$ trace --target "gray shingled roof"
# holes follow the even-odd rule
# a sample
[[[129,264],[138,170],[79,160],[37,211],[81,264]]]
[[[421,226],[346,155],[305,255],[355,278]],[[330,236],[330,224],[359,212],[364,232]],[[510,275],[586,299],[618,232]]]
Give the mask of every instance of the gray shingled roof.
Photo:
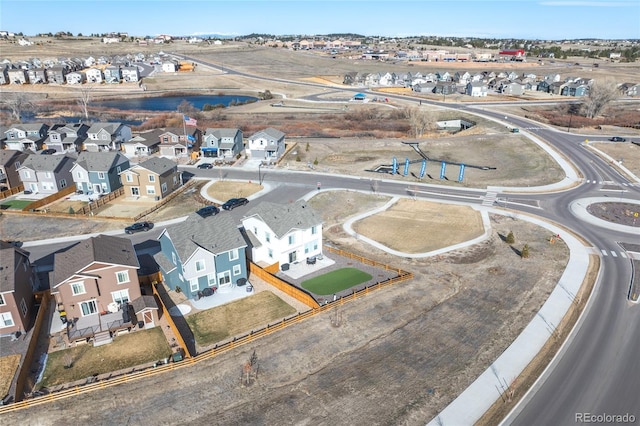
[[[54,253],[54,266],[52,287],[56,287],[64,281],[93,262],[97,262],[127,266],[139,268],[138,260],[132,243],[130,239],[104,235],[100,235],[82,241],[63,252]]]
[[[84,151],[79,154],[76,163],[84,169],[88,171],[107,172],[118,164],[121,164],[129,160],[124,155],[118,152],[111,151],[105,152],[92,152]]]
[[[113,135],[122,124],[123,123],[115,122],[108,122],[104,123],[95,123],[88,129],[87,133],[88,133],[92,134],[97,133],[103,129],[109,133],[109,134]]]
[[[239,132],[239,128],[207,128],[205,132],[206,135],[213,135],[217,138],[220,139],[224,137],[229,137],[233,138]]]
[[[158,174],[158,175],[162,175],[176,167],[177,163],[169,159],[162,157],[154,157],[138,164],[138,166],[146,169]]]
[[[285,135],[286,134],[274,128],[271,128],[271,127],[266,129],[259,131],[252,135],[249,139],[256,139],[262,134],[266,134],[267,136],[276,140],[278,140],[284,137]]]
[[[14,161],[13,159],[24,153],[22,152],[23,151],[2,149],[1,151],[0,149],[0,165],[9,165],[10,162]]]
[[[135,313],[138,314],[146,309],[153,309],[157,310],[158,306],[154,296],[148,295],[142,295],[131,302]]]
[[[235,222],[229,214],[222,213],[214,216],[203,218],[195,213],[192,213],[185,221],[167,229],[167,231],[177,251],[180,258],[184,263],[193,253],[197,247],[201,247],[215,254],[216,254],[247,246],[243,237]]]
[[[15,290],[15,265],[17,256],[23,255],[28,259],[30,253],[4,241],[0,241],[0,292],[9,292]]]
[[[160,135],[166,132],[160,129],[155,129],[150,131],[142,133],[138,133],[134,134],[130,140],[126,142],[128,144],[133,143],[131,144],[140,143],[148,147],[159,144],[160,142]]]
[[[261,219],[274,233],[279,239],[293,229],[307,229],[313,226],[322,224],[322,219],[318,213],[313,209],[302,199],[290,204],[279,204],[268,202],[261,202],[248,212],[245,218],[255,216]]]
[[[73,161],[72,157],[66,154],[64,155],[30,155],[24,162],[22,166],[39,172],[44,171],[54,172],[58,170],[67,161]]]

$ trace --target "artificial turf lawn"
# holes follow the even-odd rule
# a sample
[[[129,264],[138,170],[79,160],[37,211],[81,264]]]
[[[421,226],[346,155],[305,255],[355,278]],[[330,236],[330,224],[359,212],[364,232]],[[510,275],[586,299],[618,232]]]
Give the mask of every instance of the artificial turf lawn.
[[[362,283],[370,280],[373,276],[356,268],[342,268],[307,280],[301,283],[301,287],[317,295],[325,295],[334,294]]]

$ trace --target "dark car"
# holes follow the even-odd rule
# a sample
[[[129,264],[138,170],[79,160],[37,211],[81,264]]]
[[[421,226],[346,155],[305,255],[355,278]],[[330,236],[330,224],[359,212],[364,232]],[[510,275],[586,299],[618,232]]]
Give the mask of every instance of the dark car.
[[[210,205],[212,206],[206,206],[198,210],[197,211],[196,213],[202,217],[214,216],[218,214],[220,211],[218,207],[214,206]]]
[[[210,163],[202,163],[197,166],[198,169],[212,169],[213,167],[214,166]]]
[[[620,137],[616,136],[611,138],[608,140],[615,142],[625,142],[626,140],[627,139]]]
[[[125,232],[128,234],[131,234],[139,232],[145,232],[153,228],[153,224],[149,222],[139,222],[132,224],[132,225],[125,228]]]
[[[55,154],[57,151],[54,149],[45,149],[41,151],[41,154],[48,155]]]
[[[239,206],[241,206],[246,205],[249,201],[248,199],[244,198],[234,198],[230,199],[221,206],[225,210],[231,210]]]

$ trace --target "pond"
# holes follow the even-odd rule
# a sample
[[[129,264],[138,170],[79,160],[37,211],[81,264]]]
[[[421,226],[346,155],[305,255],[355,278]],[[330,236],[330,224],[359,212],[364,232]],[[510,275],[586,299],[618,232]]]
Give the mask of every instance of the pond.
[[[258,101],[256,97],[236,95],[194,95],[192,96],[170,96],[139,98],[132,98],[98,102],[93,103],[94,106],[126,110],[167,111],[177,111],[178,106],[185,100],[201,111],[206,104],[213,105],[222,105],[226,107],[233,104],[241,104]]]

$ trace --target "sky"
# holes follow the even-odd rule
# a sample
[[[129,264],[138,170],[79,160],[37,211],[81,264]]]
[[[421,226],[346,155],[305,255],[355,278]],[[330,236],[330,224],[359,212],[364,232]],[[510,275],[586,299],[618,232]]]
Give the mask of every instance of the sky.
[[[448,0],[369,1],[315,0],[183,0],[0,0],[0,30],[29,35],[62,31],[85,35],[115,32],[124,32],[136,36],[167,34],[175,36],[210,34],[236,36],[254,33],[280,35],[306,35],[340,33],[353,33],[369,36],[404,37],[417,36],[437,36],[534,39],[552,40],[588,38],[611,39],[640,39],[640,0],[561,1],[509,0]]]

